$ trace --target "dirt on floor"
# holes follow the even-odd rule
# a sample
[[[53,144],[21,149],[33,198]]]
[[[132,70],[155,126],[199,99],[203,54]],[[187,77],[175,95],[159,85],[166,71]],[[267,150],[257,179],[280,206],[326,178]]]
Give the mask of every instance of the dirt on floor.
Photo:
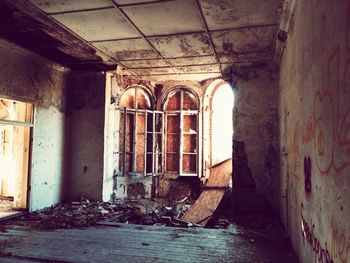
[[[81,198],[81,200],[57,205],[40,212],[27,213],[17,218],[3,222],[0,230],[5,231],[10,228],[49,230],[58,229],[83,228],[98,225],[102,223],[122,223],[176,227],[204,227],[192,223],[181,220],[181,217],[195,201],[188,198],[175,202],[164,199],[144,199],[122,200],[116,199],[113,203],[101,202],[92,202],[85,198]],[[210,228],[233,229],[236,231],[243,231],[272,240],[279,241],[284,240],[283,228],[277,219],[270,213],[261,213],[235,214],[230,201],[230,195],[228,193],[205,227]]]

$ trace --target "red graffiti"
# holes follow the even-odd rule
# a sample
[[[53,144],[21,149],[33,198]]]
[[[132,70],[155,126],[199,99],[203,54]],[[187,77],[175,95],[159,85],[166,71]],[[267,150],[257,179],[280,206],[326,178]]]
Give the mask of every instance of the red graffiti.
[[[348,10],[347,26],[345,37],[346,46],[340,45],[331,52],[327,62],[327,87],[317,91],[314,97],[314,115],[313,117],[315,122],[314,139],[316,162],[317,167],[321,174],[327,174],[333,170],[339,173],[346,168],[350,168],[350,106],[349,102],[350,98],[350,41],[349,37],[350,21],[350,4]]]
[[[334,229],[333,230],[333,234],[332,239],[333,237],[333,243],[332,254],[334,258],[335,259],[339,258],[342,263],[347,263],[348,255],[350,255],[350,238],[346,238],[345,234],[341,232],[336,228]]]

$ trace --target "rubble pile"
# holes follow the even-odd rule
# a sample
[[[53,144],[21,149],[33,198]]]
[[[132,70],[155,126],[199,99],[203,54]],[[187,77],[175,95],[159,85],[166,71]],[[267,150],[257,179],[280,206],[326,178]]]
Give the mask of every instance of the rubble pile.
[[[44,211],[25,214],[16,220],[16,224],[37,229],[81,228],[82,227],[87,227],[102,223],[125,223],[149,225],[156,225],[180,227],[190,227],[194,225],[179,219],[191,205],[188,200],[182,200],[179,202],[173,203],[163,200],[148,200],[144,199],[134,200],[116,200],[112,203],[104,202],[92,202],[85,198],[81,198],[80,202],[73,202],[56,205]]]

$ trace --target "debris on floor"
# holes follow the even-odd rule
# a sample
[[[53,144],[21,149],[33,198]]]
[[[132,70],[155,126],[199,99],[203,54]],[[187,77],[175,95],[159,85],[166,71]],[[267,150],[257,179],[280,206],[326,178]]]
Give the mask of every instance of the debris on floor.
[[[179,219],[191,205],[190,201],[187,198],[175,203],[169,203],[169,201],[163,199],[151,200],[144,199],[134,200],[116,200],[112,203],[104,202],[92,202],[85,198],[81,198],[80,202],[71,202],[54,206],[44,211],[38,212],[28,213],[8,223],[8,224],[37,229],[79,228],[92,226],[100,222],[111,222],[150,225],[156,225],[176,227],[191,227],[195,225]]]

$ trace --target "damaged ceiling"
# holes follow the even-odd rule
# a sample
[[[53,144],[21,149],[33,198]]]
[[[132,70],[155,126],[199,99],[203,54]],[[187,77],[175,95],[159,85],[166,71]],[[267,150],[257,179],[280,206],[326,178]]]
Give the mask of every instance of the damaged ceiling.
[[[1,17],[0,36],[8,39],[71,68],[104,70],[115,69],[117,64],[128,71],[123,72],[146,79],[179,79],[200,80],[222,76],[230,72],[232,64],[260,63],[272,60],[277,30],[277,24],[282,1],[278,0],[160,0],[74,0],[3,0],[1,4]]]

